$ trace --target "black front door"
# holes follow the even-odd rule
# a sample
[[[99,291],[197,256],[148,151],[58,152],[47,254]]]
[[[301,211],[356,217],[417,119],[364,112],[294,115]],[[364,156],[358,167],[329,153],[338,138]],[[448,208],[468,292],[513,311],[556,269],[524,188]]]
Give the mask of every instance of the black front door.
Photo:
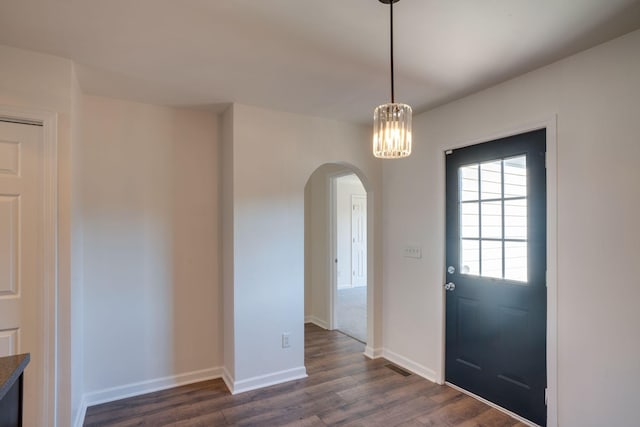
[[[546,178],[545,162],[546,131],[543,129],[447,152],[446,161],[446,331],[446,380],[540,425],[546,425],[545,389],[546,383]]]

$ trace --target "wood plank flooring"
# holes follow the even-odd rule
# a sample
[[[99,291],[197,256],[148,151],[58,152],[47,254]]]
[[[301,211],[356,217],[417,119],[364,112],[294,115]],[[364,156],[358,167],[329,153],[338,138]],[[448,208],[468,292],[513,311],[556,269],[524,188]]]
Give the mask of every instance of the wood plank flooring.
[[[362,355],[364,345],[336,331],[327,331],[310,324],[305,326],[305,364],[308,374],[307,378],[232,396],[221,379],[207,381],[90,407],[83,426],[285,426],[294,427],[339,426],[371,426],[390,427],[394,426],[503,427],[525,426],[512,418],[447,386],[440,386],[415,375],[404,376],[386,366],[389,362],[383,359],[369,360]]]

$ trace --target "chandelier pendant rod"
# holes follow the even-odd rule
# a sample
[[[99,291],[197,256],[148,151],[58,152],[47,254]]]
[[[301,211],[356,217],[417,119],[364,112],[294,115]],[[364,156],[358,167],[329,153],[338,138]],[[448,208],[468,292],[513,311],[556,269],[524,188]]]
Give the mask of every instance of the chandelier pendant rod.
[[[389,4],[390,4],[390,66],[391,70],[390,74],[391,80],[391,102],[393,103],[395,102],[394,89],[394,62],[393,45],[394,47],[393,38],[393,6],[394,0],[391,0]]]

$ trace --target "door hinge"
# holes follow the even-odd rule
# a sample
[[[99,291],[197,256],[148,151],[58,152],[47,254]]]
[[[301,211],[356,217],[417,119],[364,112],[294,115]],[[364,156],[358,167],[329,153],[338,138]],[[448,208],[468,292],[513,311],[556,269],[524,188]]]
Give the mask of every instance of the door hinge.
[[[545,388],[545,398],[544,396],[545,402],[545,406],[549,405],[548,404],[548,388]]]

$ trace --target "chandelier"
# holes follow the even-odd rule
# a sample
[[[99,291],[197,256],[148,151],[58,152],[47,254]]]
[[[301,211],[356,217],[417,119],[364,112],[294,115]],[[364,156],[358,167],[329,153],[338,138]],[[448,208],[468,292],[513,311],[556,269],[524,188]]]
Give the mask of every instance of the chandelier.
[[[393,4],[400,0],[378,0],[384,4],[389,4],[390,16],[390,52],[391,102],[378,106],[374,112],[373,153],[376,158],[390,159],[407,157],[411,154],[412,140],[412,110],[409,105],[395,102],[394,83],[393,38]]]

